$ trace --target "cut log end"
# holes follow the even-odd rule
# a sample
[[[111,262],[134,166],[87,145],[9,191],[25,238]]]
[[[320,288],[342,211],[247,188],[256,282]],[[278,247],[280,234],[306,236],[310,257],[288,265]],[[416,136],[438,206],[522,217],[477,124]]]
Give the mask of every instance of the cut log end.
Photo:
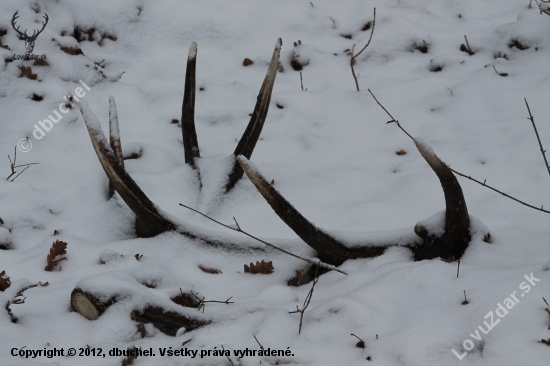
[[[72,310],[77,312],[89,320],[96,320],[104,313],[106,309],[110,304],[102,302],[94,295],[77,288],[72,291],[70,303]]]
[[[176,312],[163,309],[157,306],[151,306],[141,311],[133,311],[127,316],[139,323],[151,323],[162,332],[174,337],[181,328],[185,328],[185,332],[197,329],[211,323],[211,321],[205,319],[197,318]],[[106,302],[100,301],[98,297],[92,293],[76,288],[72,291],[70,303],[72,309],[80,314],[88,320],[96,320],[105,312],[107,308],[115,303],[115,298]]]

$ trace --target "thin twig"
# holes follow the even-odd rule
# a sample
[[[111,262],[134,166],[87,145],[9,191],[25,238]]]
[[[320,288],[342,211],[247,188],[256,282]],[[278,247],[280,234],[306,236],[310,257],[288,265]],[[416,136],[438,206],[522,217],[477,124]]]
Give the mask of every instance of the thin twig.
[[[508,73],[501,73],[497,71],[495,66],[493,64],[493,68],[496,73],[500,76],[504,77],[508,76]]]
[[[30,165],[37,165],[40,163],[33,163],[18,165],[16,165],[17,151],[17,147],[14,147],[14,157],[13,162],[8,154],[8,158],[10,162],[10,164],[11,174],[5,179],[11,182],[12,182],[27,169],[28,169]],[[24,169],[11,180],[10,179],[11,177],[17,173],[15,169],[22,167],[27,167]]]
[[[302,76],[302,72],[300,70],[300,76],[301,86],[301,90],[304,91],[303,82]]]
[[[348,274],[340,270],[335,267],[321,262],[317,262],[311,259],[304,258],[295,254],[289,252],[285,250],[267,242],[252,235],[242,230],[234,217],[237,228],[229,225],[224,224],[203,213],[188,206],[184,205],[180,203],[179,205],[197,213],[210,220],[233,231],[239,232],[260,242],[266,245],[284,253],[296,258],[329,270],[332,270],[346,275]]]
[[[457,271],[457,279],[459,277],[460,263],[460,259],[456,262],[458,262]]]
[[[231,364],[231,365],[235,366],[233,362],[232,361],[229,356],[226,355],[227,358]],[[224,355],[225,354],[225,350],[223,346],[223,345],[221,346],[223,351],[224,351]]]
[[[302,308],[301,310],[297,305],[296,307],[296,311],[289,312],[289,314],[298,313],[300,313],[299,334],[301,333],[303,318],[305,311],[309,305],[311,300],[314,289],[315,286],[319,279],[317,275],[318,270],[319,266],[316,266],[316,271],[314,276],[314,280],[311,288],[307,295]]]
[[[226,300],[225,301],[209,300],[203,300],[206,298],[202,298],[202,299],[198,296],[192,291],[191,290],[191,294],[199,301],[198,311],[200,311],[202,309],[203,314],[204,313],[205,303],[219,303],[228,304],[232,304],[235,302],[228,301],[232,299],[232,296]],[[180,287],[180,292],[181,292],[183,296],[184,294]]]
[[[468,41],[466,35],[464,35],[465,40],[468,51],[469,54],[472,55],[475,53],[472,51]]]
[[[368,89],[369,92],[373,97],[377,103],[388,115],[392,120],[391,120],[385,123],[387,124],[392,123],[394,123],[410,138],[414,140],[414,138],[400,125],[399,121],[394,118],[388,111],[377,99],[372,92]]]
[[[263,346],[258,340],[254,334],[253,336],[260,347],[261,350],[264,351],[264,347]]]
[[[533,126],[539,145],[547,170],[550,176],[550,167],[549,165],[545,154],[546,150],[544,150],[541,140],[536,127],[533,115],[531,113],[530,108],[526,99],[527,98],[524,98],[527,109],[529,114],[529,118],[528,118],[531,122]]]
[[[374,31],[375,26],[376,12],[376,8],[374,8],[373,13],[373,19],[370,37],[367,43],[358,53],[354,55],[354,52],[355,44],[353,45],[351,55],[350,64],[352,72],[355,82],[357,91],[359,92],[360,90],[358,83],[357,77],[354,70],[355,59],[370,45]]]
[[[452,172],[458,175],[468,179],[500,194],[510,199],[535,210],[550,214],[550,211],[544,210],[542,205],[540,208],[527,203],[505,193],[497,189],[486,184],[486,179],[482,182],[468,175],[459,172],[449,167]],[[369,88],[369,91],[375,100],[382,109],[389,115],[392,120],[386,123],[395,123],[409,138],[414,139],[400,124],[387,110],[376,98]]]

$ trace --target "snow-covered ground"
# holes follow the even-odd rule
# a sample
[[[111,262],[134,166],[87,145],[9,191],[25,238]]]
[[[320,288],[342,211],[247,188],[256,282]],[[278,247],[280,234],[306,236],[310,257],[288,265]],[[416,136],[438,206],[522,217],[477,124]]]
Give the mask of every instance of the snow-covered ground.
[[[409,138],[392,123],[366,89],[370,90],[411,135],[423,138],[449,166],[527,202],[550,208],[550,182],[523,98],[527,98],[543,144],[550,147],[550,67],[550,19],[527,0],[222,1],[64,0],[53,1],[3,0],[0,7],[0,49],[0,149],[2,174],[8,178],[15,145],[27,136],[32,144],[30,152],[17,151],[17,164],[35,163],[12,182],[0,178],[0,243],[11,248],[0,252],[0,270],[10,277],[11,287],[0,293],[0,365],[120,365],[124,356],[20,359],[11,352],[60,348],[125,349],[132,346],[155,350],[156,357],[138,357],[133,365],[437,365],[548,365],[550,350],[540,339],[550,339],[550,320],[543,297],[550,301],[549,215],[518,204],[464,178],[459,178],[470,214],[488,227],[493,240],[487,244],[475,236],[461,261],[459,278],[456,264],[435,260],[415,262],[407,249],[391,249],[378,258],[347,261],[339,268],[349,275],[332,272],[320,276],[298,335],[300,314],[288,314],[302,304],[312,286],[289,287],[286,283],[305,262],[274,251],[234,253],[201,245],[173,232],[146,239],[136,238],[133,214],[120,197],[107,200],[107,178],[95,154],[79,110],[74,107],[39,140],[32,132],[83,82],[91,89],[83,96],[108,132],[109,95],[116,98],[124,155],[142,151],[139,158],[125,161],[126,169],[154,203],[179,220],[236,239],[238,235],[178,205],[183,203],[230,225],[235,217],[244,230],[302,256],[316,256],[277,216],[245,176],[228,195],[219,195],[221,163],[232,153],[247,124],[278,37],[283,39],[281,62],[266,123],[251,161],[301,213],[320,227],[345,233],[411,229],[416,223],[446,209],[439,181]],[[168,300],[181,289],[197,291],[209,300],[232,300],[233,304],[208,303],[203,313],[191,308],[180,311],[214,321],[208,326],[172,337],[147,324],[147,336],[142,338],[128,312],[146,302],[179,307]],[[198,43],[196,125],[201,155],[202,189],[193,170],[184,164],[181,128],[170,121],[180,118],[187,54],[193,40]],[[70,294],[77,284],[87,289],[128,295],[93,322],[70,310]],[[34,61],[10,60],[14,54],[25,54],[25,45],[10,24],[16,10],[20,29],[39,29],[45,12],[50,20],[36,41],[33,54],[47,56],[47,66],[34,66]],[[179,348],[191,350],[231,350],[231,362],[225,357],[160,356],[159,348]],[[45,272],[47,254],[56,239],[69,243],[60,271]],[[350,68],[349,50],[362,48],[369,38],[374,6],[377,20],[372,41],[354,65],[361,91],[357,93]],[[266,348],[292,351],[291,357],[233,356],[233,350],[260,349],[254,337]],[[273,261],[274,273],[266,275],[244,273],[243,265],[263,259]],[[40,282],[49,284],[24,291],[25,303],[9,305],[16,324],[4,307],[23,287]],[[294,54],[306,64],[301,75],[290,66]],[[474,56],[459,50],[466,34]],[[243,248],[264,246],[243,236]],[[220,269],[220,274],[203,273],[198,266]],[[352,333],[364,340],[366,348],[358,348]],[[509,304],[507,315],[498,305]],[[255,62],[244,68],[245,57]],[[79,47],[84,54],[68,54]],[[469,304],[462,305],[465,290]]]

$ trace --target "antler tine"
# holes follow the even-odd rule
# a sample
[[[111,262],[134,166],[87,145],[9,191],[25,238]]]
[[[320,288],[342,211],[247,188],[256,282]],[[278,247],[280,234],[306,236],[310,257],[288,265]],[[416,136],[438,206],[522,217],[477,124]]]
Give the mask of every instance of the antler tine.
[[[126,171],[119,161],[110,147],[101,129],[98,119],[89,108],[86,101],[80,100],[77,104],[84,119],[87,128],[95,151],[106,174],[116,190],[127,204],[137,216],[136,229],[140,237],[150,237],[155,236],[163,232],[176,229],[177,225],[162,215],[154,204],[145,194]]]
[[[437,238],[428,238],[429,234],[417,226],[415,230],[417,234],[425,239],[424,244],[415,249],[415,260],[429,259],[439,257],[450,260],[455,260],[461,257],[468,246],[470,239],[470,220],[464,196],[460,184],[451,170],[420,138],[412,139],[420,153],[427,162],[438,177],[444,192],[446,206],[444,234]]]
[[[253,113],[249,123],[234,152],[234,156],[244,155],[249,160],[251,156],[261,133],[269,108],[273,88],[277,72],[282,42],[280,37],[276,44],[270,64],[259,93]],[[242,178],[244,172],[239,164],[235,163],[230,174],[225,188],[226,192],[230,191],[235,185],[240,178]]]
[[[196,74],[197,43],[193,42],[190,46],[186,72],[184,94],[182,109],[182,116],[181,120],[185,158],[185,162],[195,169],[195,159],[200,158],[200,154],[194,119],[195,110]]]
[[[263,251],[263,248],[243,248],[243,242],[241,238],[221,237],[217,235],[191,226],[183,222],[176,222],[171,219],[154,204],[146,195],[126,171],[109,145],[97,118],[90,109],[87,102],[81,99],[77,104],[85,122],[92,144],[100,162],[107,176],[121,197],[135,214],[137,216],[136,230],[139,237],[152,237],[167,231],[173,230],[186,237],[201,243],[230,250],[242,251],[246,250]]]
[[[118,120],[118,115],[115,100],[113,96],[110,96],[109,99],[109,142],[111,149],[112,149],[117,160],[124,169],[124,161],[122,152],[120,134]],[[112,197],[115,191],[115,186],[110,180],[109,185],[109,197]]]

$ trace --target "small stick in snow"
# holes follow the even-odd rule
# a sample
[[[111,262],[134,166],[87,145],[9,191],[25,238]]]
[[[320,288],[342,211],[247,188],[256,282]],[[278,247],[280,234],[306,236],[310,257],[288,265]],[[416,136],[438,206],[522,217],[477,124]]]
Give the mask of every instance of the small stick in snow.
[[[528,121],[529,120],[530,120],[533,126],[539,145],[546,167],[549,174],[550,176],[550,167],[547,160],[545,153],[546,153],[541,142],[535,123],[533,115],[531,113],[530,108],[526,99],[527,98],[524,98],[525,102],[529,115]]]
[[[236,228],[231,225],[226,225],[199,211],[187,206],[180,203],[179,205],[197,213],[214,222],[231,230],[239,232],[260,242],[264,244],[282,252],[289,255],[307,262],[329,270],[333,270],[346,275],[348,274],[340,270],[333,266],[325,264],[321,262],[316,262],[310,259],[304,258],[289,252],[274,245],[258,238],[242,230],[234,216],[234,220],[236,224]]]
[[[497,71],[494,65],[493,66],[494,71],[500,76],[505,77],[509,76],[508,75],[508,73],[501,73]]]
[[[451,168],[450,168],[452,172],[458,175],[468,179],[476,183],[496,192],[523,205],[528,207],[545,213],[550,214],[550,211],[543,209],[543,206],[539,207],[534,206],[518,199],[503,192],[493,187],[486,184],[486,179],[482,182],[468,175],[459,172]],[[369,91],[375,100],[382,109],[393,119],[386,123],[395,123],[409,138],[414,139],[400,124],[387,110],[376,98],[369,88]]]
[[[36,165],[40,163],[32,163],[20,165],[16,165],[17,149],[17,147],[14,147],[14,160],[12,161],[10,156],[8,154],[8,158],[10,162],[10,164],[11,174],[5,179],[11,182],[12,182],[27,169],[31,166],[29,165]],[[24,169],[12,179],[10,180],[11,177],[17,173],[15,169],[21,167],[25,167],[25,169]]]
[[[301,89],[302,91],[307,91],[307,88],[304,90],[303,83],[302,73],[300,70],[300,77],[301,85]]]
[[[460,50],[469,54],[470,56],[476,54],[472,50],[467,39],[466,35],[464,35],[465,40],[466,44],[466,46],[465,46],[462,44],[460,48]]]
[[[548,314],[550,315],[550,306],[544,297],[542,297],[543,301],[546,303],[547,307],[546,309],[545,309]]]
[[[232,361],[229,356],[226,355],[227,359],[228,359],[232,366],[235,366],[233,362]],[[222,347],[221,345],[222,349],[224,352],[225,354],[225,350],[223,346],[222,344]]]
[[[457,262],[458,262],[457,271],[457,279],[459,276],[460,262],[460,258]]]
[[[254,334],[253,336],[260,347],[261,350],[264,351],[264,347],[263,346],[258,340]]]
[[[289,312],[289,314],[297,313],[301,313],[300,314],[299,335],[301,332],[302,325],[304,313],[310,303],[314,289],[315,286],[319,279],[317,275],[317,273],[319,266],[316,267],[315,277],[314,282],[313,280],[312,286],[305,299],[304,302],[302,309],[300,309],[296,304],[296,311]]]
[[[464,294],[464,301],[460,304],[465,305],[469,304],[469,303],[466,298],[466,295],[465,290],[463,290]]]
[[[357,77],[354,70],[354,65],[356,62],[356,58],[370,45],[374,31],[375,26],[376,12],[376,8],[374,8],[373,13],[373,19],[370,37],[366,45],[356,54],[354,54],[355,43],[354,46],[353,44],[351,55],[350,64],[352,72],[355,82],[357,91],[359,92],[360,90],[358,83]]]

